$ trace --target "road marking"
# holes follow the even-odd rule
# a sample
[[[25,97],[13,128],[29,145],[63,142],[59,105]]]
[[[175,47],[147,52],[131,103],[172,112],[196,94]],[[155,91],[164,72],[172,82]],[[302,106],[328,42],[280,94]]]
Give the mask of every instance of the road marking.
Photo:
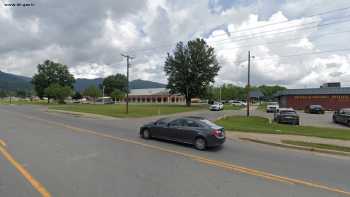
[[[6,147],[6,144],[4,140],[0,139],[0,145],[4,147]]]
[[[170,149],[141,142],[134,140],[114,136],[107,134],[97,132],[92,130],[86,129],[81,128],[58,122],[44,119],[38,117],[30,116],[6,110],[11,113],[14,113],[27,119],[39,121],[65,128],[69,129],[73,131],[83,133],[88,133],[100,137],[128,143],[134,144],[153,149],[182,156],[207,165],[218,167],[224,169],[251,175],[274,181],[282,182],[290,184],[296,184],[315,188],[350,196],[350,192],[341,189],[319,184],[313,183],[308,181],[300,180],[292,178],[276,175],[270,173],[257,170],[233,164],[218,160],[214,160],[210,159],[200,156],[194,154],[177,151]]]
[[[0,151],[7,160],[18,170],[33,187],[40,193],[42,197],[51,197],[51,195],[40,182],[33,177],[21,164],[17,162],[11,154],[4,148],[6,146],[0,146]]]

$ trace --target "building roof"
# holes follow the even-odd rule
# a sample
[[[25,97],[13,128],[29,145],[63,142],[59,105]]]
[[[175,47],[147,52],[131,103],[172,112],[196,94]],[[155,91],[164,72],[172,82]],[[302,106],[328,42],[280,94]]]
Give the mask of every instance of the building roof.
[[[317,88],[299,89],[290,89],[278,92],[275,96],[277,97],[281,96],[292,95],[350,95],[350,87],[339,88],[335,87],[329,87],[327,88]]]
[[[143,95],[141,96],[156,95],[169,95],[169,90],[168,90],[165,88],[152,88],[148,89],[131,89],[129,95],[132,96],[139,96]]]

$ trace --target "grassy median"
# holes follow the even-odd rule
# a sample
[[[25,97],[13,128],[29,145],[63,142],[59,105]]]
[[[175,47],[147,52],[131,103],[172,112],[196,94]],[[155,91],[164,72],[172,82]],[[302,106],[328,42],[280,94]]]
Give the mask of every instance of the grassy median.
[[[223,126],[226,130],[248,132],[262,133],[277,134],[288,134],[297,135],[310,136],[335,139],[350,140],[350,129],[323,128],[319,127],[305,126],[296,126],[283,124],[279,124],[272,122],[271,124],[267,118],[253,116],[248,118],[243,116],[231,116],[216,121],[217,124]]]
[[[207,105],[192,105],[191,107],[187,107],[183,105],[171,105],[161,104],[157,105],[153,104],[133,104],[129,105],[129,114],[125,114],[126,108],[125,104],[109,105],[104,105],[82,104],[68,104],[64,105],[58,105],[50,106],[49,109],[62,110],[67,111],[87,113],[102,115],[116,117],[142,117],[171,114],[207,109]]]

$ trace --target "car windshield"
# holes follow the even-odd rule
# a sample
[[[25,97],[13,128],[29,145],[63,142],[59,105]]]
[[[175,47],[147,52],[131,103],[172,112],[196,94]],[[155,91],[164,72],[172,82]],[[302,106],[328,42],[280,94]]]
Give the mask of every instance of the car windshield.
[[[322,108],[322,106],[320,105],[311,105],[310,108]]]

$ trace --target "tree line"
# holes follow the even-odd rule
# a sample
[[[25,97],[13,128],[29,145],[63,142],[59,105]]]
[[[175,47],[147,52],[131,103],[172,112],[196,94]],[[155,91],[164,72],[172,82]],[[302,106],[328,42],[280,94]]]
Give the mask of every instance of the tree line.
[[[85,89],[82,93],[78,92],[74,92],[74,85],[75,79],[73,75],[69,72],[67,65],[47,60],[44,63],[37,66],[38,72],[39,73],[35,74],[32,80],[36,94],[40,99],[47,98],[49,103],[52,98],[60,103],[64,103],[64,101],[67,97],[71,97],[74,99],[80,99],[84,96],[92,98],[94,100],[102,95],[102,90],[104,87],[106,96],[110,96],[116,99],[120,99],[124,97],[127,89],[127,80],[125,75],[119,74],[108,76],[99,87],[93,85]]]
[[[221,68],[217,60],[214,48],[210,46],[202,39],[198,39],[200,38],[186,42],[188,43],[179,42],[175,47],[172,53],[168,53],[163,68],[168,81],[167,86],[171,94],[179,94],[184,95],[186,101],[186,105],[190,107],[192,98],[202,98],[212,100],[218,100],[218,91],[221,91],[221,100],[240,99],[245,100],[248,91],[247,88],[236,86],[232,84],[225,84],[220,87],[212,87],[220,69]],[[98,97],[102,96],[102,89],[104,89],[105,95],[117,99],[123,99],[127,91],[127,79],[125,75],[121,74],[112,75],[104,79],[103,83],[98,86],[91,86],[87,88],[82,92],[74,92],[73,88],[75,80],[74,76],[70,73],[66,65],[48,60],[44,61],[44,63],[37,65],[38,73],[34,75],[32,82],[36,95],[41,98],[47,97],[49,103],[52,98],[63,104],[66,98],[71,96],[74,99],[78,99],[84,96],[90,97],[95,101]],[[260,90],[266,98],[272,98],[275,93],[286,88],[279,86],[269,86],[263,85],[250,88],[250,90]],[[0,96],[5,94],[0,92]]]

